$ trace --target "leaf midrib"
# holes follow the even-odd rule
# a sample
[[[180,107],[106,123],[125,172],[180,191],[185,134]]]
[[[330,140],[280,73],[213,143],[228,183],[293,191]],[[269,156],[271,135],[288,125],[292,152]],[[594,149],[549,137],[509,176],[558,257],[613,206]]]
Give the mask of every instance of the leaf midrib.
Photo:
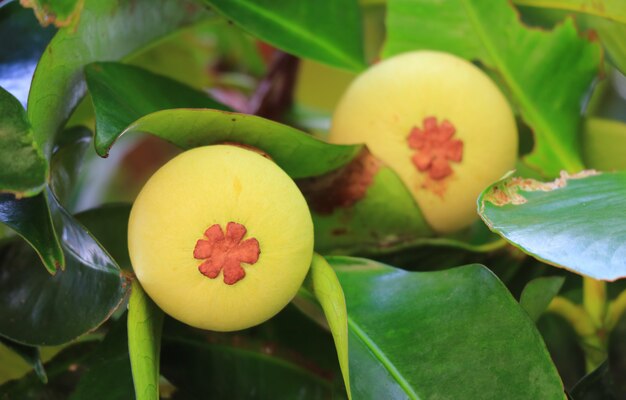
[[[400,372],[384,353],[366,333],[358,325],[349,315],[347,318],[349,327],[355,334],[366,346],[378,360],[383,365],[404,391],[412,400],[420,400],[420,397],[415,392],[408,381],[404,378]]]
[[[332,46],[332,43],[325,40],[315,40],[323,36],[314,35],[296,25],[282,23],[283,21],[274,14],[249,2],[243,1],[245,2],[239,2],[239,6],[247,9],[252,12],[257,14],[277,25],[292,33],[296,36],[302,39],[308,43],[317,44],[317,46],[322,48],[332,55],[338,60],[359,71],[363,66],[357,63],[350,57],[346,57],[345,53],[340,50],[336,47]],[[221,12],[223,12],[221,7],[217,5],[211,0],[205,0]],[[259,38],[265,35],[258,34]]]
[[[510,73],[505,62],[501,58],[495,48],[495,46],[490,40],[469,0],[461,0],[469,20],[483,45],[498,70],[501,74],[521,106],[526,112],[527,116],[533,121],[538,128],[536,131],[543,132],[542,138],[547,142],[546,144],[557,157],[561,165],[570,172],[577,172],[583,168],[582,165],[569,157],[563,150],[559,141],[554,139],[554,135],[550,125],[537,110],[531,100],[526,96],[524,92]]]

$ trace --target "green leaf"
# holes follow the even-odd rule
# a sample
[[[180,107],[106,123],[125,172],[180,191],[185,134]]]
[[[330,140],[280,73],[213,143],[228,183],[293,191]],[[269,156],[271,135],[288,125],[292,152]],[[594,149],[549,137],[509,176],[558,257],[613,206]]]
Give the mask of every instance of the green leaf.
[[[97,152],[102,156],[106,157],[110,148],[121,132],[132,123],[142,117],[153,112],[167,109],[180,108],[208,108],[229,111],[228,107],[210,98],[202,92],[160,75],[154,74],[140,68],[116,63],[93,63],[85,67],[85,76],[89,91],[92,97],[96,114],[96,129],[95,144]]]
[[[164,139],[184,149],[207,145],[227,142],[238,143],[255,147],[269,154],[275,162],[293,178],[300,178],[319,175],[337,168],[347,163],[358,154],[362,147],[358,145],[333,145],[314,138],[297,129],[255,116],[207,109],[176,109],[155,112],[139,119],[119,134],[136,133],[148,133]]]
[[[513,0],[513,3],[520,6],[526,6],[548,8],[572,11],[597,16],[620,23],[626,24],[626,3],[620,0],[602,0],[598,1],[594,0]]]
[[[43,27],[53,24],[58,27],[69,26],[75,24],[80,16],[84,2],[84,0],[21,0],[20,3],[25,7],[33,8],[35,15]]]
[[[44,191],[33,197],[17,199],[12,195],[6,195],[0,194],[0,221],[11,228],[31,244],[40,256],[46,269],[53,275],[58,268],[65,269],[65,259],[51,218],[49,206],[49,194]],[[74,128],[65,131],[64,137],[62,141],[57,142],[50,166],[50,186],[57,199],[60,197],[63,206],[72,202],[70,198],[75,196],[74,182],[87,146],[90,142],[91,132],[83,128]]]
[[[513,0],[517,5],[525,8],[532,7],[538,10],[541,15],[543,10],[549,11],[549,20],[558,16],[562,19],[576,11],[576,21],[581,30],[592,30],[596,33],[607,52],[610,60],[622,73],[626,72],[626,42],[622,39],[626,33],[626,4],[620,0],[602,0],[598,1],[582,0]],[[557,9],[560,13],[554,13]]]
[[[583,128],[583,155],[586,165],[590,168],[607,171],[616,170],[626,170],[626,158],[624,155],[624,149],[626,149],[626,123],[614,120],[610,120],[598,118],[586,118]]]
[[[331,257],[327,260],[334,268],[344,290],[348,311],[351,387],[354,398],[363,399],[400,398],[423,399],[439,398],[462,399],[564,399],[563,389],[558,375],[550,360],[544,345],[532,322],[503,285],[488,269],[477,264],[438,272],[408,272],[368,260],[343,257]]]
[[[617,396],[613,389],[614,385],[613,378],[611,375],[608,362],[604,362],[595,370],[578,382],[571,392],[572,400],[617,400],[621,398]]]
[[[24,243],[18,241],[6,244],[1,250],[0,277],[0,319],[7,322],[0,326],[0,335],[24,344],[35,345],[51,345],[65,343],[95,328],[108,318],[124,299],[129,289],[129,284],[114,261],[93,237],[72,217],[56,203],[55,199],[51,195],[51,206],[56,226],[63,240],[62,244],[68,268],[51,276],[40,267],[36,254]]]
[[[596,31],[603,45],[607,51],[609,58],[616,67],[620,70],[622,74],[626,74],[626,43],[623,39],[626,34],[626,24],[618,23],[598,18],[590,17],[586,19],[590,28]]]
[[[127,242],[128,221],[131,208],[131,204],[119,203],[107,204],[100,207],[84,211],[74,216],[78,220],[113,258],[122,269],[128,271],[132,271]]]
[[[315,228],[315,250],[324,254],[334,253],[341,254],[370,254],[393,249],[419,237],[429,236],[433,234],[423,217],[420,210],[409,191],[394,171],[386,166],[378,165],[370,181],[363,181],[363,171],[367,171],[367,164],[376,159],[364,157],[363,153],[341,170],[333,171],[327,175],[297,182],[304,193],[311,209]],[[366,189],[361,198],[354,198],[354,187]]]
[[[140,0],[134,1],[116,0],[112,1],[86,0],[79,23],[74,27],[61,28],[50,43],[39,61],[33,80],[28,100],[28,116],[31,122],[36,142],[43,150],[45,154],[50,154],[55,136],[85,92],[83,67],[91,62],[120,59],[181,27],[203,18],[206,14],[202,12],[193,1],[187,0],[176,2],[165,0]]]
[[[34,141],[32,131],[24,110],[19,101],[8,92],[0,87],[0,192],[10,192],[20,196],[31,196],[41,192],[46,182],[48,171],[47,161],[43,156],[41,150]]]
[[[184,337],[164,337],[162,356],[162,368],[164,376],[180,390],[180,398],[242,399],[251,397],[265,399],[320,399],[341,398],[329,380],[313,368],[308,368],[291,359],[281,357],[279,343],[266,343],[257,347],[245,342],[240,334],[229,343],[223,343]]]
[[[315,298],[321,307],[325,316],[325,320],[333,336],[334,342],[349,400],[351,397],[348,346],[348,336],[347,313],[345,300],[341,286],[334,271],[323,257],[318,254],[314,254],[310,271],[304,284],[306,296]]]
[[[124,316],[114,323],[104,339],[82,364],[85,370],[69,400],[119,400],[136,399],[132,396],[133,382],[126,329],[126,319]]]
[[[6,40],[0,47],[0,85],[15,96],[25,108],[31,81],[37,63],[46,46],[56,31],[53,27],[43,29],[39,24],[31,11],[21,7],[17,0],[0,7],[0,37],[5,38],[11,37],[11,40]]]
[[[609,369],[614,382],[613,390],[616,395],[616,398],[622,398],[626,397],[626,382],[624,382],[623,377],[626,372],[626,343],[624,339],[626,338],[626,313],[623,313],[614,329],[611,331],[608,342],[608,359]]]
[[[525,287],[520,298],[520,304],[528,314],[533,321],[537,321],[541,315],[548,307],[553,298],[558,294],[565,280],[565,277],[541,277],[530,281]]]
[[[546,174],[556,176],[562,168],[575,173],[583,168],[579,153],[578,129],[580,117],[581,102],[597,73],[601,56],[600,47],[581,38],[572,21],[568,20],[550,32],[528,29],[522,25],[515,10],[506,1],[488,2],[477,0],[429,0],[416,3],[410,0],[390,0],[387,19],[388,35],[384,53],[387,57],[406,51],[421,49],[432,49],[450,52],[470,60],[477,60],[494,70],[503,81],[514,100],[523,118],[534,131],[535,147],[532,153],[526,157],[526,161]]]
[[[134,385],[137,400],[159,399],[159,375],[161,336],[164,314],[145,293],[138,281],[134,279],[132,287],[128,308],[128,345]]]
[[[93,135],[91,131],[83,127],[78,126],[64,130],[61,140],[56,142],[52,158],[50,162],[50,181],[49,185],[55,196],[65,208],[71,210],[76,206],[82,187],[79,183],[79,178],[86,152],[91,144]]]
[[[45,369],[42,362],[39,349],[38,347],[29,346],[18,343],[2,337],[0,337],[0,344],[6,346],[21,357],[35,372],[41,382],[45,384],[48,380]]]
[[[544,183],[529,179],[509,178],[490,186],[479,197],[479,213],[489,228],[525,252],[547,263],[564,268],[576,273],[602,280],[614,280],[626,276],[626,223],[624,211],[626,207],[626,172],[602,173],[585,172],[574,176],[564,175],[553,182]]]
[[[67,347],[58,354],[50,361],[46,362],[45,366],[49,379],[48,384],[43,384],[33,371],[18,380],[14,380],[6,383],[0,386],[0,398],[5,399],[33,400],[50,399],[65,399],[69,398],[72,388],[67,382],[75,382],[77,375],[83,368],[86,355],[93,349],[94,345],[93,341],[89,342],[80,342]]]
[[[203,0],[209,5],[253,35],[285,51],[304,58],[310,58],[320,62],[351,70],[359,70],[365,67],[363,48],[363,36],[359,3],[355,0],[326,0],[291,2],[277,2],[270,0]]]
[[[18,200],[11,194],[0,194],[0,221],[12,229],[28,242],[36,251],[48,272],[53,275],[59,267],[63,269],[65,265],[65,259],[50,215],[50,211],[47,198],[48,194],[44,191],[33,197],[22,198]]]
[[[566,389],[572,388],[585,374],[585,355],[581,346],[580,339],[570,323],[559,315],[551,312],[546,312],[540,316],[536,323],[560,376],[564,383]]]

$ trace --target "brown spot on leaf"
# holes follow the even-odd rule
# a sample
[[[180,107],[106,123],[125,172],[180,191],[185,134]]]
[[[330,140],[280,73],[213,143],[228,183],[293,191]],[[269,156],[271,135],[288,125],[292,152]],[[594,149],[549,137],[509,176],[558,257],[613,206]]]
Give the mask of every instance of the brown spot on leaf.
[[[528,201],[519,191],[527,192],[540,191],[546,192],[556,190],[565,187],[569,179],[579,179],[600,174],[594,170],[585,170],[578,173],[570,175],[565,171],[561,172],[560,177],[551,182],[541,182],[533,179],[517,177],[509,179],[494,186],[489,193],[485,195],[484,200],[488,201],[497,206],[503,206],[509,204],[517,205],[524,204]]]
[[[337,208],[348,208],[352,206],[366,195],[368,189],[381,166],[381,162],[366,149],[362,149],[364,150],[348,164],[341,168],[318,177],[303,179],[298,181],[298,185],[305,196],[310,207],[316,212],[320,214],[330,214]]]

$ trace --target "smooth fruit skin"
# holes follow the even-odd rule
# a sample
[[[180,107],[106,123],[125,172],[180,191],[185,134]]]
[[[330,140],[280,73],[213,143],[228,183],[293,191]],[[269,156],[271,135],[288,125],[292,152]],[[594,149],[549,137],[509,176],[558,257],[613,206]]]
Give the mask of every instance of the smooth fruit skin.
[[[393,168],[410,190],[430,226],[439,233],[450,233],[470,225],[476,218],[476,200],[480,192],[514,167],[517,159],[518,137],[514,116],[506,100],[497,87],[481,70],[465,60],[446,53],[430,51],[416,51],[389,58],[372,67],[358,77],[345,93],[334,113],[329,142],[341,144],[365,143],[374,155]],[[453,139],[463,141],[463,153],[461,162],[450,162],[452,174],[440,180],[433,180],[424,172],[418,170],[412,160],[417,150],[408,147],[408,137],[414,127],[422,128],[425,118],[434,117],[440,122],[448,120],[456,129]]]
[[[217,145],[192,149],[181,154],[160,168],[143,187],[133,206],[130,216],[128,238],[131,261],[136,275],[145,290],[158,306],[171,316],[194,327],[219,331],[239,330],[259,324],[279,312],[295,295],[307,273],[313,255],[313,225],[305,199],[289,176],[270,160],[253,151],[230,145]],[[234,284],[225,284],[222,271],[214,280],[198,271],[202,260],[194,258],[194,248],[209,227],[218,224],[224,229],[230,221],[245,225],[247,232],[244,239],[256,238],[261,252],[254,264],[241,264],[245,271],[245,277]]]

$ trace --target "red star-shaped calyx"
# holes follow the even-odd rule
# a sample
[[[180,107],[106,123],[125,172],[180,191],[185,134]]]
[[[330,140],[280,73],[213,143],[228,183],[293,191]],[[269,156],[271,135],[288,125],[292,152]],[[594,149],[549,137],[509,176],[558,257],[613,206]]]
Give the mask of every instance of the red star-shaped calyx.
[[[412,157],[412,161],[416,168],[421,172],[428,172],[430,178],[434,180],[442,180],[453,173],[450,162],[461,162],[463,154],[463,141],[452,138],[457,130],[448,120],[444,120],[441,124],[437,124],[437,118],[432,116],[423,119],[423,128],[413,127],[407,139],[410,148],[418,151]]]
[[[204,232],[205,238],[197,241],[193,254],[195,259],[205,260],[198,268],[202,274],[212,279],[216,278],[223,269],[224,283],[229,285],[233,285],[245,277],[245,271],[241,263],[253,264],[257,262],[260,254],[260,248],[258,240],[254,238],[249,238],[242,242],[243,237],[245,236],[247,231],[244,225],[230,221],[227,225],[225,235],[219,224],[215,224],[210,227]]]

